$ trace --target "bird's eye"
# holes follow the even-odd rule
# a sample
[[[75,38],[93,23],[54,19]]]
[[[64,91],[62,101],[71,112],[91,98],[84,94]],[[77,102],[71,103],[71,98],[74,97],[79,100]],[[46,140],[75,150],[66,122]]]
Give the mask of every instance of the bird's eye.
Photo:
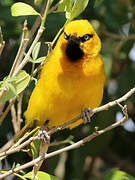
[[[85,34],[84,36],[80,37],[81,41],[83,42],[87,41],[94,36],[92,35],[94,34]]]
[[[64,37],[67,41],[68,40],[70,36],[68,35],[64,32]]]

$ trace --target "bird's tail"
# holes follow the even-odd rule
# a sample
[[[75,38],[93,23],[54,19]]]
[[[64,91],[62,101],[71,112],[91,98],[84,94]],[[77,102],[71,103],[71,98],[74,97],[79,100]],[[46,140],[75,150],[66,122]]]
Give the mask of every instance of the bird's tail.
[[[16,142],[17,141],[22,137],[23,137],[26,132],[31,128],[31,124],[33,124],[31,122],[27,122],[25,126],[21,129],[16,138]]]

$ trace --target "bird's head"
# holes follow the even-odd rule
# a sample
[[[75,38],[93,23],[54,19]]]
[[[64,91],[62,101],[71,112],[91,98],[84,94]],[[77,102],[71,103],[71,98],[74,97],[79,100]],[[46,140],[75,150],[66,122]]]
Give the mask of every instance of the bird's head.
[[[64,51],[69,60],[73,61],[77,61],[81,59],[93,57],[98,55],[100,51],[101,47],[101,42],[95,31],[90,23],[86,20],[76,20],[69,23],[65,26],[64,31],[61,35],[60,40],[60,44],[62,51]]]

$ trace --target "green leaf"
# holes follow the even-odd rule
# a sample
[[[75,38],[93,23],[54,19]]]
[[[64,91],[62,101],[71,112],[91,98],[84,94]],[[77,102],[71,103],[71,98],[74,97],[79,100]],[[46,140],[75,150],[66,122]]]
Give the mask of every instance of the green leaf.
[[[40,63],[44,61],[46,57],[46,56],[42,57],[41,57],[35,60],[34,63]]]
[[[73,2],[73,0],[68,0],[70,1],[65,0],[61,0],[59,3],[58,7],[56,12],[66,12],[66,17],[68,13],[71,13]]]
[[[38,42],[35,46],[32,52],[32,56],[33,60],[36,60],[38,56],[41,44],[41,42]]]
[[[135,177],[132,176],[123,171],[121,171],[117,169],[114,170],[106,174],[104,180],[135,180]]]
[[[36,176],[36,178],[32,179],[31,175],[32,177],[32,172],[30,172],[24,175],[25,178],[28,178],[32,180],[38,180],[36,179],[43,180],[61,180],[59,178],[51,175],[47,173],[40,171],[39,170]]]
[[[4,96],[0,99],[0,102],[5,102],[9,100],[20,93],[26,88],[30,81],[30,75],[28,74],[23,70],[21,71],[20,71],[16,77],[16,80],[9,85],[9,81],[7,84],[7,82],[5,83],[8,87],[7,86],[8,90]]]
[[[17,80],[17,77],[7,77],[5,81],[8,82],[13,82]]]
[[[100,5],[103,1],[104,0],[96,0],[94,4],[94,7],[96,7]]]
[[[8,90],[9,88],[8,83],[9,83],[13,82],[17,80],[17,77],[11,77],[5,76],[7,77],[4,77],[3,81],[0,81],[0,92],[5,86]]]
[[[41,141],[37,140],[35,141],[30,144],[31,148],[32,155],[33,159],[36,159],[38,157],[39,153],[40,142]]]
[[[39,13],[31,6],[25,3],[20,2],[13,4],[11,7],[11,15],[14,16],[20,16],[33,15],[37,15],[41,16],[40,13]]]
[[[68,20],[69,21],[70,21],[81,14],[85,9],[87,7],[89,0],[76,0],[73,6],[71,13],[68,12],[66,15],[66,17]]]
[[[12,84],[8,83],[7,86],[8,90],[12,90],[10,91],[15,95],[13,96],[17,96],[17,93],[15,88]]]

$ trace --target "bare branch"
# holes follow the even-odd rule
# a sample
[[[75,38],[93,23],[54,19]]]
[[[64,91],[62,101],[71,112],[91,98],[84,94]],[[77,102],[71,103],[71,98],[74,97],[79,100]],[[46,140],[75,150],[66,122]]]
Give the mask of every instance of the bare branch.
[[[21,116],[22,110],[22,103],[23,95],[23,91],[20,95],[19,101],[17,105],[17,120],[19,132],[18,130],[19,133],[20,129],[20,128],[22,120]]]
[[[12,76],[13,72],[14,74],[15,69],[20,63],[22,59],[23,58],[27,43],[28,43],[29,39],[27,39],[25,38],[26,34],[26,33],[28,30],[26,26],[24,25],[22,36],[21,43],[18,51],[15,59],[13,65],[9,74],[9,76]]]
[[[117,104],[127,100],[128,98],[134,94],[135,94],[135,87],[133,88],[124,95],[118,99],[108,103],[104,105],[97,108],[95,108],[92,110],[92,114],[93,112],[94,114],[101,111],[108,110],[109,108],[114,106],[117,105]]]
[[[14,104],[11,106],[11,110],[12,122],[15,134],[16,134],[18,130],[17,121],[16,110]]]
[[[26,141],[20,145],[16,146],[18,145],[14,144],[17,145],[12,148],[6,151],[1,153],[0,156],[0,160],[4,159],[5,157],[11,154],[18,152],[22,151],[20,150],[22,149],[28,145],[32,142],[38,139],[36,138],[38,137],[30,137],[32,138],[28,138],[30,139]]]

